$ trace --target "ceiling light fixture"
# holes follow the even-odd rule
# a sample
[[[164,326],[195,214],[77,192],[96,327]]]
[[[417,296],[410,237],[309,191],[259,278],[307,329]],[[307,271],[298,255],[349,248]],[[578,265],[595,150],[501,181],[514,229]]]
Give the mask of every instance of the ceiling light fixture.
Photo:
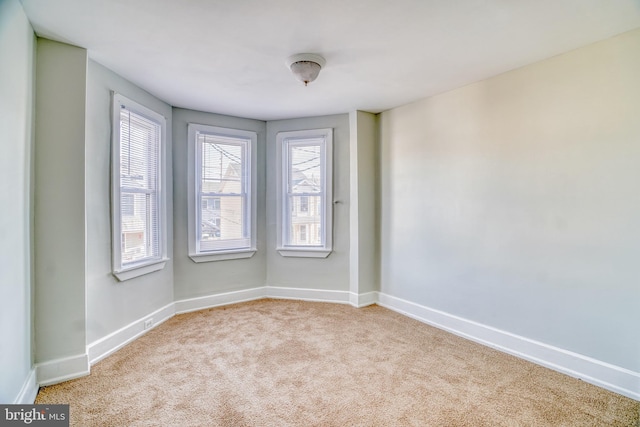
[[[287,65],[288,67],[298,80],[304,82],[305,86],[316,79],[321,69],[326,63],[325,59],[319,55],[307,53],[297,54],[292,56],[287,59]]]

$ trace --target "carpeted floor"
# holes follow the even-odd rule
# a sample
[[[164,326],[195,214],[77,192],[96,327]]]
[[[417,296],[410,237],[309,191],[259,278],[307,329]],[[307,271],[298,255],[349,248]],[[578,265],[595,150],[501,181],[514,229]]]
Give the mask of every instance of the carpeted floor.
[[[72,426],[482,426],[639,426],[640,403],[633,400],[444,332],[378,306],[356,309],[346,305],[279,300],[261,300],[176,316],[129,345],[92,367],[91,376],[40,389],[36,403],[70,403]]]

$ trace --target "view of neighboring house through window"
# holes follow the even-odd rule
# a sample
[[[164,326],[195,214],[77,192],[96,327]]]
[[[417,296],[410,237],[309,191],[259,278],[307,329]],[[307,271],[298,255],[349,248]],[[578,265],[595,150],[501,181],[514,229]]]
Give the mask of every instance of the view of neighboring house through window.
[[[309,210],[309,200],[307,196],[303,196],[301,197],[300,198],[300,212],[308,212]]]
[[[332,208],[331,203],[332,129],[321,129],[306,131],[280,132],[277,137],[280,173],[279,180],[278,251],[284,256],[327,257],[331,250],[331,240]]]
[[[254,164],[253,157],[257,137],[255,132],[235,130],[202,125],[190,124],[189,129],[191,189],[189,207],[190,255],[196,262],[251,256],[255,250],[255,225]],[[235,255],[219,257],[225,254]]]
[[[165,117],[119,94],[114,94],[113,99],[114,114],[113,133],[113,173],[112,190],[114,252],[113,261],[113,272],[121,281],[162,268],[165,260],[165,246],[162,180],[163,171],[161,166],[163,141],[165,129]]]

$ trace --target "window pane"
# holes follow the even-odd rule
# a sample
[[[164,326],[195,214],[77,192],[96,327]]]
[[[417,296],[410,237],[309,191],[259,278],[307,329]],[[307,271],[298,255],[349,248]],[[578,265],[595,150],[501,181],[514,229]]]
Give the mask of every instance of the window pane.
[[[135,212],[134,205],[134,198],[133,194],[123,193],[121,195],[121,210],[122,216],[133,216]]]
[[[221,197],[220,202],[220,219],[221,239],[238,239],[246,237],[246,228],[244,222],[244,199],[240,197],[228,196],[230,197]]]
[[[332,250],[332,173],[333,143],[332,128],[281,132],[276,134],[278,161],[277,214],[277,243],[278,251],[282,256],[327,257]]]
[[[249,210],[249,183],[250,179],[248,158],[251,140],[240,137],[234,137],[197,131],[195,135],[199,186],[197,197],[199,204],[199,219],[196,252],[219,251],[248,248],[252,246]]]
[[[201,233],[200,237],[202,241],[223,240],[231,240],[248,238],[248,234],[243,212],[245,208],[244,198],[240,196],[220,196],[215,198],[203,196],[201,206]]]
[[[155,256],[159,253],[158,225],[157,214],[153,208],[156,204],[157,198],[155,194],[135,193],[122,193],[121,200],[131,200],[131,209],[127,212],[122,212],[121,220],[122,246],[122,263],[124,264],[133,262]]]
[[[151,258],[157,258],[161,256],[160,240],[159,187],[159,155],[161,135],[161,127],[159,123],[125,108],[120,108],[120,150],[119,154],[120,178],[120,216],[121,242],[121,264],[123,265]]]
[[[322,196],[290,196],[289,201],[290,211],[289,234],[290,240],[289,245],[312,246],[319,246],[324,245],[320,237],[322,234],[322,219],[320,214],[321,210]],[[305,198],[307,201],[307,211],[303,210]]]
[[[304,145],[290,145],[289,153],[288,176],[288,193],[318,193],[322,191],[321,184],[322,180],[321,171],[321,148],[319,144],[315,145],[306,144]]]
[[[211,197],[203,196],[201,203],[201,229],[200,238],[204,240],[219,240],[221,236],[220,229],[220,197]]]
[[[243,177],[244,173],[242,165],[244,156],[244,146],[238,143],[232,144],[227,144],[215,141],[214,136],[210,135],[200,134],[201,160],[202,193],[215,193],[238,194],[243,193]]]
[[[121,187],[129,188],[156,189],[158,180],[158,163],[159,145],[161,128],[159,124],[125,109],[121,109],[120,163],[120,180]]]

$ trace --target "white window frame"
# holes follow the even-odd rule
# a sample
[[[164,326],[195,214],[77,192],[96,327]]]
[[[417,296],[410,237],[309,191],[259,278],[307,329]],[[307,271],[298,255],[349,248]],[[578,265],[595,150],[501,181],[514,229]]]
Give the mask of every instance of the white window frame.
[[[112,169],[111,192],[112,218],[112,273],[120,281],[128,280],[146,274],[163,269],[168,260],[167,253],[166,178],[165,155],[166,145],[166,117],[120,94],[112,92]],[[120,113],[122,108],[126,108],[132,112],[157,123],[160,127],[160,137],[157,161],[157,178],[156,189],[158,217],[158,235],[159,252],[156,256],[129,263],[124,263],[122,257],[122,219],[121,210],[120,155],[120,134],[121,128]]]
[[[332,194],[333,154],[333,129],[328,127],[323,129],[280,132],[276,135],[277,147],[277,174],[278,178],[277,189],[277,250],[280,255],[286,257],[302,257],[327,258],[332,251],[332,241],[333,229],[332,224],[333,202]],[[321,228],[323,232],[321,238],[322,244],[314,246],[306,245],[294,245],[288,242],[289,218],[287,213],[290,208],[288,200],[287,188],[289,168],[287,167],[289,147],[293,144],[303,145],[318,139],[322,140],[321,145],[321,168],[323,168],[323,178],[322,185],[324,196],[321,202],[321,210],[323,221]],[[306,231],[308,237],[310,229]]]
[[[188,243],[189,256],[195,263],[247,258],[252,257],[256,251],[257,223],[257,198],[256,194],[257,184],[257,133],[252,131],[233,129],[201,124],[189,123],[188,128]],[[239,143],[246,143],[246,158],[248,173],[245,185],[247,206],[245,210],[245,220],[249,230],[249,243],[238,241],[238,247],[223,247],[213,250],[201,250],[199,237],[200,225],[200,212],[201,158],[197,137],[199,133],[204,133],[225,138],[237,139]]]

